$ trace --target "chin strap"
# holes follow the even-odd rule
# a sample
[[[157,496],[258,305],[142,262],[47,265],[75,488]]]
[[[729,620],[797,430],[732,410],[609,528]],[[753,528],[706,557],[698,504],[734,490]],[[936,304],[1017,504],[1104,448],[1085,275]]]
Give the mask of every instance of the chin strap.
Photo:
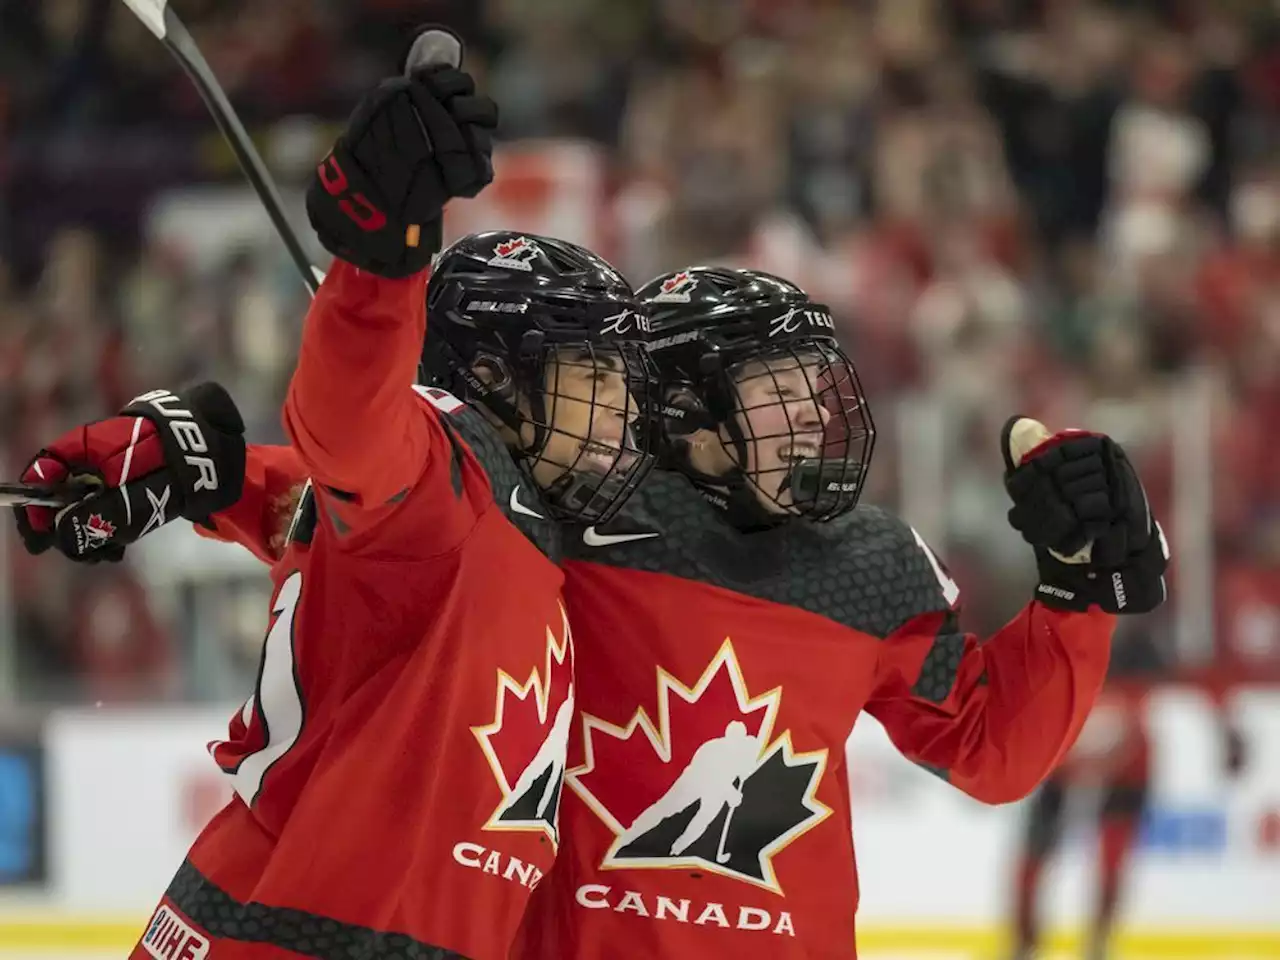
[[[736,468],[730,474],[715,476],[702,473],[686,465],[682,470],[711,506],[720,511],[731,526],[743,532],[765,529],[779,525],[789,519],[789,515],[770,512],[764,507],[755,493],[755,489],[741,470]]]

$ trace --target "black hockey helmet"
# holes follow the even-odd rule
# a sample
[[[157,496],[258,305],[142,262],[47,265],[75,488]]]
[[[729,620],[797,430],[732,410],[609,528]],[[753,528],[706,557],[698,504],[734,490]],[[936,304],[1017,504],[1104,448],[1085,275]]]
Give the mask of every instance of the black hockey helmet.
[[[710,500],[749,522],[791,516],[827,521],[852,509],[859,499],[874,445],[875,428],[854,366],[837,342],[831,312],[793,283],[760,271],[711,267],[692,267],[658,277],[637,291],[650,316],[649,350],[663,383],[662,418],[668,455],[707,492]],[[723,429],[732,466],[726,475],[699,474],[688,461],[687,440],[699,431]]]
[[[444,387],[470,403],[485,408],[514,434],[516,459],[541,492],[548,509],[560,519],[600,524],[612,516],[655,464],[656,431],[650,422],[656,410],[656,380],[645,349],[647,319],[626,279],[603,259],[574,243],[528,234],[501,231],[472,234],[457,241],[437,255],[427,293],[427,335],[422,356],[423,382]],[[608,388],[613,371],[620,373],[626,391]]]

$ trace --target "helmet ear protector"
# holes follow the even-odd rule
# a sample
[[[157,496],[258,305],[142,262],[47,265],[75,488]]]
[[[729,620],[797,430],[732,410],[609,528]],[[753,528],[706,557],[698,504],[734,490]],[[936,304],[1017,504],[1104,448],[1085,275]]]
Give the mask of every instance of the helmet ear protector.
[[[688,383],[671,385],[665,390],[661,413],[665,431],[669,440],[676,441],[685,441],[695,434],[703,430],[715,430],[717,425],[697,392]]]
[[[515,379],[508,364],[505,359],[490,352],[480,352],[475,357],[469,371],[484,385],[485,392],[511,403],[515,398]]]
[[[702,430],[717,431],[722,424],[731,424],[733,405],[726,395],[729,391],[722,355],[712,348],[702,355],[698,365],[702,386],[700,391],[689,379],[673,380],[663,390],[662,419],[668,440],[683,441]]]

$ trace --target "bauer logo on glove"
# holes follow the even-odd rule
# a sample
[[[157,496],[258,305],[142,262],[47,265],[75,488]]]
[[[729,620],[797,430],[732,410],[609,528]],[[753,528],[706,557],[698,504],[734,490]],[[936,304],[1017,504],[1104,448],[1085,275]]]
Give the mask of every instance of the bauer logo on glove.
[[[162,389],[137,397],[119,416],[77,427],[40,451],[23,473],[22,481],[50,486],[67,482],[85,485],[86,496],[66,507],[26,506],[15,508],[17,525],[26,550],[35,555],[54,547],[73,560],[92,563],[121,560],[126,546],[180,516],[198,522],[236,502],[241,495],[245,462],[244,425],[229,395],[218,384],[202,383],[178,395]]]
[[[1155,609],[1167,597],[1164,576],[1169,556],[1164,534],[1152,517],[1145,492],[1123,449],[1110,437],[1078,430],[1051,434],[1041,423],[1022,416],[1009,419],[1002,433],[1006,488],[1013,502],[1007,519],[1035,550],[1040,578],[1037,597],[1047,605],[1082,611],[1094,605],[1114,614],[1138,614]]]

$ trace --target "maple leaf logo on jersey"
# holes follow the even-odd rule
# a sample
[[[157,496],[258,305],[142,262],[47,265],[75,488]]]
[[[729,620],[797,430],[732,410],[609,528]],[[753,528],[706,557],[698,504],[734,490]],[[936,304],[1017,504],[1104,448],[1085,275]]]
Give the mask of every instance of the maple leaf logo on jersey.
[[[554,845],[558,840],[559,799],[565,771],[568,740],[574,705],[572,638],[567,616],[561,605],[560,636],[547,626],[545,662],[522,681],[499,669],[494,721],[471,729],[486,757],[503,796],[483,829],[501,831],[543,830]]]
[[[690,302],[692,290],[696,287],[698,281],[687,272],[680,272],[668,278],[661,284],[660,292],[651,298],[653,302],[673,302],[686,303]]]
[[[86,538],[86,549],[95,549],[104,545],[115,535],[116,529],[114,524],[106,520],[100,515],[95,513],[90,515],[86,521],[84,526]]]
[[[532,261],[540,252],[540,248],[536,242],[524,236],[497,244],[494,249],[494,255],[487,263],[492,266],[498,266],[532,272]]]
[[[752,698],[748,691],[731,642],[728,638],[691,689],[658,668],[658,720],[656,725],[642,706],[624,728],[584,713],[583,763],[568,772],[568,784],[616,835],[601,865],[603,869],[697,867],[782,893],[773,868],[773,857],[832,813],[815,795],[825,769],[828,751],[796,752],[788,729],[775,737],[774,727],[782,696],[780,686]]]

